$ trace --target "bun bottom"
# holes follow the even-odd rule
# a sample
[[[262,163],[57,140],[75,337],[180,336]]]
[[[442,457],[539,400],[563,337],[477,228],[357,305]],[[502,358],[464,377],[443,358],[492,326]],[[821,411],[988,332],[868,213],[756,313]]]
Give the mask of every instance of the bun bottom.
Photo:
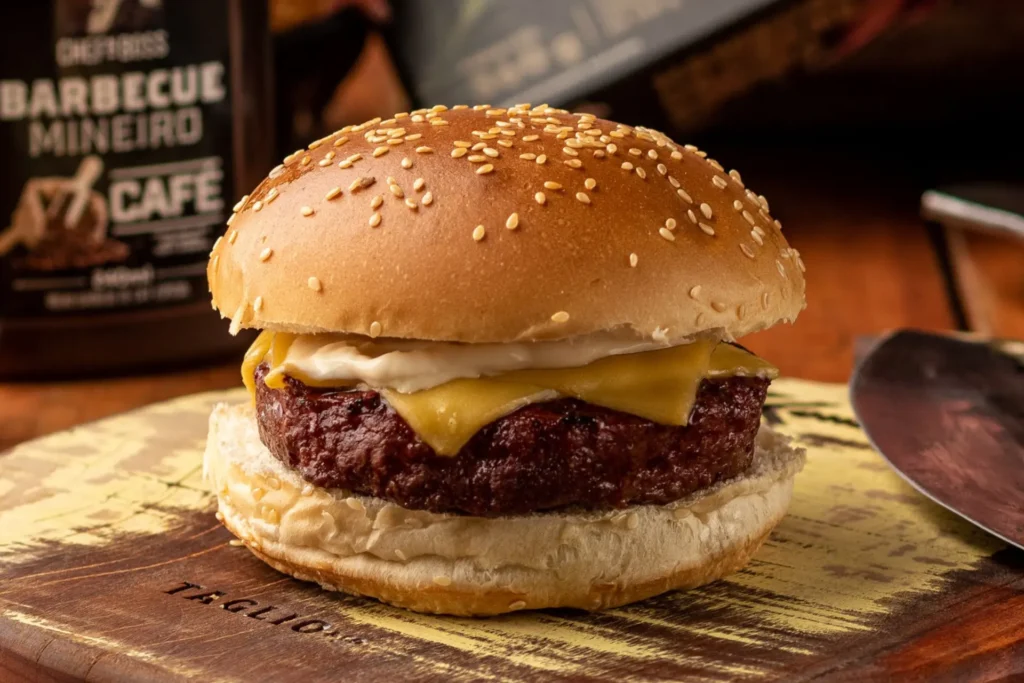
[[[258,557],[277,570],[328,589],[369,597],[420,612],[469,616],[492,615],[526,609],[570,607],[592,610],[623,605],[668,591],[703,585],[744,567],[785,513],[791,497],[793,478],[803,465],[803,453],[764,425],[758,434],[753,464],[744,475],[667,506],[645,505],[610,511],[560,511],[502,518],[482,518],[409,510],[383,500],[312,486],[270,454],[260,441],[250,406],[219,405],[212,412],[203,470],[218,498],[219,519]]]

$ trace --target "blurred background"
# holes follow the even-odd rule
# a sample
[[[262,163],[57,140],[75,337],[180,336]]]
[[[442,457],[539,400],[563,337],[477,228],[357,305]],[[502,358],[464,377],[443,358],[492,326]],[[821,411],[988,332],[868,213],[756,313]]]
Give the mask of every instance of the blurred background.
[[[0,234],[0,376],[20,380],[102,378],[105,383],[0,384],[0,402],[21,407],[0,419],[0,447],[43,431],[172,395],[237,384],[237,357],[250,340],[228,338],[226,324],[210,312],[205,283],[205,259],[233,204],[289,152],[347,124],[431,105],[542,103],[663,130],[681,142],[700,145],[772,201],[772,210],[808,266],[808,308],[794,327],[781,326],[743,341],[792,376],[846,382],[861,346],[897,326],[970,332],[1024,339],[1024,240],[969,216],[921,216],[921,193],[939,187],[1013,226],[1024,204],[1020,149],[1024,144],[1024,9],[1018,0],[137,0],[43,0],[0,7],[9,39],[0,44],[0,84],[23,83],[0,93],[0,151],[4,166],[0,210],[31,214],[33,196],[43,197],[37,213],[69,197],[83,196],[87,251],[30,256],[49,244],[49,227],[11,232],[7,254]],[[201,62],[209,66],[214,92],[196,105],[207,135],[190,146],[144,148],[128,163],[110,150],[89,161],[32,132],[28,108],[47,112],[47,99],[19,101],[16,95],[41,79],[109,75]],[[103,242],[104,201],[115,181],[187,167],[222,182],[216,210],[185,206],[185,217],[110,219],[110,238]],[[51,300],[74,310],[46,308],[28,293],[51,293],[63,283],[88,290]],[[28,172],[20,165],[33,144],[51,145]],[[52,43],[18,26],[54,26]],[[45,182],[31,195],[18,174]]]

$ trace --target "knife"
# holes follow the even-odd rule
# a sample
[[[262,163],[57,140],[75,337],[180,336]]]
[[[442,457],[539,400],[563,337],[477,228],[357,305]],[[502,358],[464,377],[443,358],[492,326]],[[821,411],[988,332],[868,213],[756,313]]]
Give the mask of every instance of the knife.
[[[1000,539],[1024,549],[1024,345],[1012,342],[988,342],[907,330],[899,331],[881,340],[856,367],[851,384],[851,404],[869,440],[900,476],[926,496]]]

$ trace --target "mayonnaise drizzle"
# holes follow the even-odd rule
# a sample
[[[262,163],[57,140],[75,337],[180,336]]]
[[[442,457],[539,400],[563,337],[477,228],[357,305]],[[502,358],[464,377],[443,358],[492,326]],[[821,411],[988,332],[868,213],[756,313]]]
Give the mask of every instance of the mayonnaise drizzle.
[[[301,377],[316,382],[358,382],[374,388],[388,388],[404,393],[411,393],[438,386],[454,379],[495,375],[516,370],[579,367],[608,356],[634,353],[668,347],[671,343],[610,334],[598,334],[561,341],[524,343],[461,344],[407,340],[377,340],[341,335],[301,335],[291,344],[279,369],[289,376]]]

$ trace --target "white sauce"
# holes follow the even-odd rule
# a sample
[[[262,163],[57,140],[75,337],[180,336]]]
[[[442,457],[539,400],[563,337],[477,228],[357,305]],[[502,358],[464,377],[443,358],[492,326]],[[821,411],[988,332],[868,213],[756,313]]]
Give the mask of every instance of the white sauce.
[[[666,339],[657,341],[609,334],[600,334],[553,342],[472,344],[462,344],[405,340],[371,340],[341,335],[304,335],[296,338],[280,368],[285,374],[304,377],[317,381],[359,382],[371,387],[393,389],[403,393],[411,393],[440,385],[457,378],[472,378],[495,375],[516,370],[575,367],[586,365],[604,357],[652,350],[672,346]]]

